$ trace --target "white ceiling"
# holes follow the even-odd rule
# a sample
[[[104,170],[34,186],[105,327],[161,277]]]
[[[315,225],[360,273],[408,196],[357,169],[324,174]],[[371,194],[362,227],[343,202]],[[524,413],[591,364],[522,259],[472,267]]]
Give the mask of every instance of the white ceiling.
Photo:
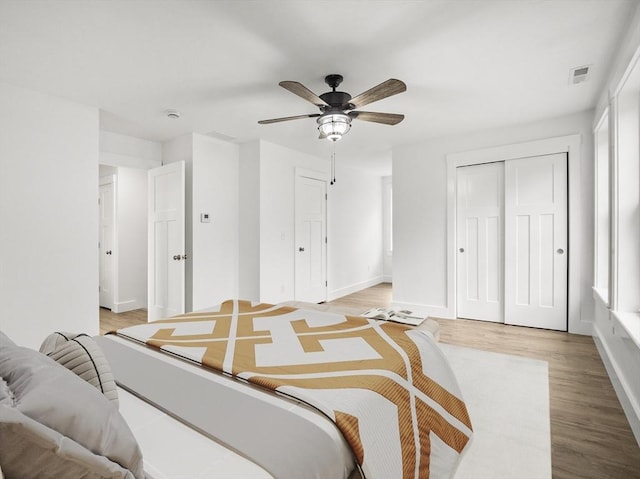
[[[260,126],[257,120],[318,112],[317,108],[278,86],[280,80],[297,80],[318,94],[329,90],[322,80],[327,73],[340,73],[346,78],[339,89],[354,96],[391,77],[405,81],[407,92],[367,106],[363,110],[406,114],[405,120],[394,127],[355,120],[351,131],[336,146],[336,158],[357,167],[367,167],[379,174],[389,174],[391,147],[462,132],[540,120],[593,108],[617,46],[639,1],[635,0],[517,0],[377,1],[369,0],[211,1],[129,0],[124,1],[0,0],[0,81],[53,94],[100,108],[102,129],[162,142],[191,131],[240,142],[260,138],[328,159],[331,142],[318,139],[314,118]],[[570,68],[593,64],[590,80],[574,86],[569,83]],[[181,111],[181,120],[170,120],[162,113],[169,108]]]

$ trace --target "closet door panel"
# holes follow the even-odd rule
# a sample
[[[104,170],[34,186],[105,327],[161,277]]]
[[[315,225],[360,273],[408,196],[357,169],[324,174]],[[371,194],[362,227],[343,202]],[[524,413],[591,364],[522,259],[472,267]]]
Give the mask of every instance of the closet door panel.
[[[457,317],[497,322],[503,322],[502,310],[503,268],[503,163],[491,163],[457,168]]]
[[[504,302],[506,323],[511,324],[566,331],[567,327],[567,260],[568,256],[567,199],[567,159],[565,153],[505,161],[505,289]]]

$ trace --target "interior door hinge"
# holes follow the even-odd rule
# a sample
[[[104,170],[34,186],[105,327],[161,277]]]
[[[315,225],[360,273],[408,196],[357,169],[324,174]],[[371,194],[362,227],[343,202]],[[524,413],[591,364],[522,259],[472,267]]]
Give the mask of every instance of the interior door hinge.
[[[328,195],[329,194],[325,193],[325,200],[328,200]]]
[[[328,284],[328,281],[325,281],[325,285],[327,288]]]

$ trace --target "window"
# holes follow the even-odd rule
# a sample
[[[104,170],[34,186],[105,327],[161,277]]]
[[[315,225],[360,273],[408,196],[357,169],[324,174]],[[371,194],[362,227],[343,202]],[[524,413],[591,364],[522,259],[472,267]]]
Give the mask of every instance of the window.
[[[595,197],[594,236],[595,240],[594,281],[594,288],[604,303],[609,304],[610,258],[610,177],[609,170],[610,166],[609,155],[609,117],[608,110],[603,114],[594,131],[595,151]]]
[[[640,76],[632,75],[621,90],[616,100],[616,111],[617,117],[616,134],[610,136],[616,139],[616,153],[612,160],[610,184],[612,193],[610,209],[612,222],[611,243],[613,251],[611,269],[612,274],[610,295],[612,309],[621,312],[637,312],[640,308],[640,253],[639,234],[640,230],[639,195],[640,171],[639,167],[640,145]],[[635,68],[640,69],[640,64]]]
[[[610,202],[608,206],[610,221],[609,239],[610,243],[609,282],[609,306],[616,316],[631,315],[636,322],[640,317],[640,145],[640,49],[639,49],[611,98],[609,108],[609,135],[610,151],[608,175],[609,195]],[[596,175],[604,174],[597,163]],[[639,335],[637,339],[640,346],[640,329],[634,328]],[[597,198],[601,195],[596,192]]]

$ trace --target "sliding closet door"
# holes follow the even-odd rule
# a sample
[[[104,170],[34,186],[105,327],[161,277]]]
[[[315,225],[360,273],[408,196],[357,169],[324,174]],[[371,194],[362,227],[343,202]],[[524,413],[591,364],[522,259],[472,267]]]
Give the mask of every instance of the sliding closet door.
[[[505,322],[511,324],[566,331],[567,327],[567,266],[568,262],[567,199],[567,159],[565,153],[505,161]]]
[[[502,293],[503,261],[503,174],[504,164],[499,162],[457,168],[457,211],[457,316],[461,318],[474,319],[496,322],[503,322]]]

